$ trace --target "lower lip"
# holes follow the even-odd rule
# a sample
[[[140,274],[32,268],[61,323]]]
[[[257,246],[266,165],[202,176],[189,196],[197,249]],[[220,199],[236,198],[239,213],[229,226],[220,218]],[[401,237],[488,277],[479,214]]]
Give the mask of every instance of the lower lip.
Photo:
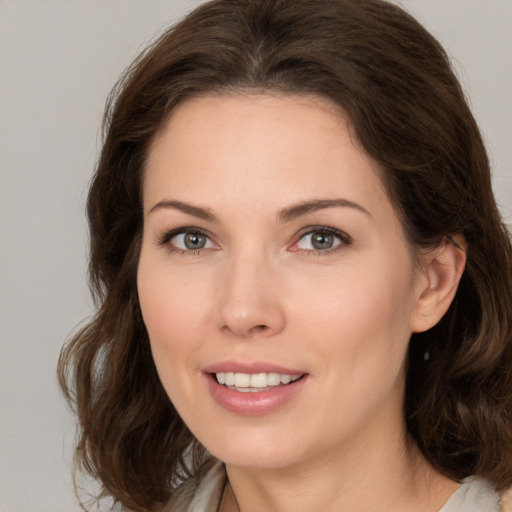
[[[279,386],[269,390],[256,392],[239,392],[228,388],[218,383],[214,375],[210,374],[205,374],[210,393],[217,403],[227,410],[239,414],[250,416],[265,415],[278,409],[293,399],[302,389],[307,379],[307,375],[296,381],[287,385]]]

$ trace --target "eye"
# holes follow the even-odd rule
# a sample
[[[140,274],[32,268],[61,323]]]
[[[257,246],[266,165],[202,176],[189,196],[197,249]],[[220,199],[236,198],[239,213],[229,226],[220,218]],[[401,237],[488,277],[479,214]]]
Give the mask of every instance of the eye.
[[[342,232],[331,228],[324,227],[322,228],[312,229],[301,236],[299,240],[293,246],[292,250],[297,250],[321,252],[329,252],[335,250],[340,246],[350,244],[351,240],[349,236]]]
[[[174,230],[164,235],[164,236],[160,242],[161,245],[167,245],[176,250],[185,252],[196,251],[207,249],[212,249],[216,248],[215,244],[211,240],[208,235],[201,231],[196,229],[182,229],[178,230]]]

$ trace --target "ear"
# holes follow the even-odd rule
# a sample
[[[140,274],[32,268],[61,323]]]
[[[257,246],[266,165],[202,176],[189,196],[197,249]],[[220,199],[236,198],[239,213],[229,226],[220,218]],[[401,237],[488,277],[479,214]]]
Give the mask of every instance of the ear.
[[[464,271],[466,260],[466,244],[463,235],[457,235],[449,239],[445,238],[440,246],[422,256],[423,263],[420,277],[418,281],[419,288],[418,293],[418,298],[411,316],[411,331],[417,333],[426,331],[438,323],[448,309],[454,298],[462,275]]]

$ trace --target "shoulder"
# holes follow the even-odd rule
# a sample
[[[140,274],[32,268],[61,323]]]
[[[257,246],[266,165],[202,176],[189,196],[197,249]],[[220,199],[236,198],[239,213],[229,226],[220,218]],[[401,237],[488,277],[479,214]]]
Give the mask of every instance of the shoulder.
[[[500,495],[489,481],[482,478],[472,476],[464,479],[459,488],[450,498],[439,512],[501,512]]]

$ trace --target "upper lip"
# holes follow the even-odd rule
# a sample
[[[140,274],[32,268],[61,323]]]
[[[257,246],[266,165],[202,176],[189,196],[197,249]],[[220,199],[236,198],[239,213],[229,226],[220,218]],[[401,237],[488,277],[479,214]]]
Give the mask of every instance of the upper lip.
[[[307,372],[301,370],[293,369],[278,365],[273,363],[261,361],[249,362],[223,361],[207,366],[202,370],[206,373],[214,373],[227,372],[251,374],[264,373],[276,373],[290,375],[302,375]]]

